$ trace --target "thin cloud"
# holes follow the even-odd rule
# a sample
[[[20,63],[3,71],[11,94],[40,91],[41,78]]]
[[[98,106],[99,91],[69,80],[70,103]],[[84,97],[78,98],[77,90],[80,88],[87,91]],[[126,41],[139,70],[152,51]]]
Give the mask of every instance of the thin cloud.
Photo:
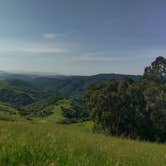
[[[47,54],[62,53],[66,52],[66,49],[55,44],[41,43],[26,42],[10,41],[0,41],[0,53],[23,53],[40,54]]]
[[[85,61],[93,62],[98,61],[102,62],[113,61],[131,61],[140,60],[140,59],[144,60],[144,61],[149,59],[151,62],[155,57],[160,56],[166,57],[166,49],[164,48],[157,48],[155,49],[149,49],[137,50],[126,52],[125,54],[121,53],[117,54],[118,53],[111,53],[97,52],[93,52],[85,53],[81,55],[77,56],[77,55],[72,56],[71,59],[74,61]]]
[[[111,53],[103,53],[89,52],[91,53],[87,53],[80,55],[82,56],[72,56],[71,59],[75,61],[123,61],[135,59],[135,57],[131,56],[121,56],[123,55],[119,56],[116,56]]]
[[[38,45],[40,46],[36,45],[38,46],[29,46],[19,47],[15,48],[15,51],[19,52],[32,53],[41,53],[39,54],[46,53],[60,53],[65,52],[65,50],[61,48],[50,46],[46,46],[40,45],[42,46]]]
[[[46,39],[51,39],[49,40],[55,39],[60,37],[64,37],[64,35],[63,34],[55,33],[44,33],[46,34],[42,34],[42,37]]]

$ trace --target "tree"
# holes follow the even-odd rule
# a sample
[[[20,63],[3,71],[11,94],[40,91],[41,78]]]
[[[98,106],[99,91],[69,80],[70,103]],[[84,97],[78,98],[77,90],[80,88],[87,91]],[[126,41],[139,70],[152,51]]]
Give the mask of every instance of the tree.
[[[166,83],[161,83],[148,80],[143,80],[142,83],[142,90],[144,93],[145,99],[147,103],[146,109],[149,115],[148,116],[148,121],[149,129],[151,140],[156,140],[161,142],[166,141]]]
[[[112,134],[112,135],[125,136],[133,138],[145,138],[146,129],[147,123],[146,125],[147,120],[146,103],[144,96],[139,83],[135,83],[131,80],[129,79],[125,79],[121,81],[115,81],[115,80],[110,82],[99,84],[90,89],[88,95],[87,93],[87,98],[88,108],[89,108],[92,119],[95,123],[96,130],[97,129],[101,129],[105,132]]]
[[[144,75],[144,79],[142,82],[142,86],[147,103],[147,107],[149,114],[149,123],[151,131],[151,139],[154,140],[162,141],[166,141],[166,58],[162,57],[157,57],[155,61],[149,66],[145,68]]]
[[[138,138],[147,140],[163,142],[166,141],[166,59],[162,57],[158,57],[151,65],[145,68],[144,76],[142,80],[138,81],[134,81],[130,79],[116,80],[111,81],[93,85],[90,87],[87,96],[87,102],[88,108],[90,112],[91,117],[95,124],[95,129],[101,130],[108,133],[113,134],[111,135],[125,136],[133,138]]]
[[[151,65],[145,68],[144,77],[145,79],[150,80],[161,82],[166,81],[166,58],[160,56],[159,58],[158,56],[154,62],[153,61]]]

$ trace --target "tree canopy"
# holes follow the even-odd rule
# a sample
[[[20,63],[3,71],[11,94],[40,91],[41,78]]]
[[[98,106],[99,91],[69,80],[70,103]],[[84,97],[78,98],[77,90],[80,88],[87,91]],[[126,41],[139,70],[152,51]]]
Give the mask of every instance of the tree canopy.
[[[166,84],[165,79],[166,63],[165,65],[166,59],[162,57],[158,57],[150,66],[145,68],[144,78],[139,81],[134,81],[128,78],[121,80],[114,80],[98,84],[95,84],[90,87],[86,97],[88,106],[92,120],[94,121],[96,130],[101,130],[105,132],[113,135],[124,136],[133,138],[137,138],[146,140],[159,141],[166,141]]]
[[[161,57],[157,57],[155,61],[151,63],[151,65],[145,68],[144,74],[144,78],[149,80],[158,81],[165,81],[166,79],[166,58],[159,56]]]

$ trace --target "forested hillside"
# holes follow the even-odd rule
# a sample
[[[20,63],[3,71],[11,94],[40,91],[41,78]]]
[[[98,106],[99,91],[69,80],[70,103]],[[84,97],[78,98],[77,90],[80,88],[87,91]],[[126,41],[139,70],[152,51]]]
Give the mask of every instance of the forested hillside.
[[[0,84],[0,103],[17,110],[17,112],[20,116],[24,116],[28,118],[39,117],[48,117],[55,113],[54,108],[58,102],[65,99],[70,102],[70,107],[60,107],[61,113],[65,120],[63,118],[63,123],[75,123],[89,120],[93,120],[95,125],[94,128],[97,131],[101,131],[111,135],[130,137],[130,138],[164,142],[166,141],[166,125],[166,113],[165,109],[166,97],[166,60],[162,57],[158,57],[150,66],[146,67],[143,77],[131,75],[111,74],[102,74],[91,76],[47,76],[49,77],[29,76],[21,75],[22,80],[10,78],[7,76],[6,80],[3,74]]]
[[[0,73],[0,102],[7,104],[17,109],[20,114],[25,116],[47,116],[52,114],[52,106],[56,103],[57,99],[68,98],[73,96],[77,96],[84,95],[86,92],[88,87],[91,83],[100,82],[107,80],[110,80],[114,78],[118,79],[122,79],[125,75],[108,74],[104,74],[93,76],[51,76],[40,77],[36,75],[24,75],[5,73]],[[132,78],[138,80],[142,77],[138,76],[129,76]]]
[[[0,130],[2,135],[0,139],[0,165],[4,166],[9,165],[13,166],[22,165],[57,165],[64,166],[69,165],[74,166],[81,165],[93,166],[109,165],[136,165],[140,166],[159,165],[164,166],[166,162],[165,158],[166,148],[164,144],[145,142],[143,141],[150,141],[164,143],[166,142],[166,61],[164,57],[158,57],[150,66],[146,67],[143,76],[133,76],[105,74],[93,76],[60,76],[51,78],[49,77],[28,77],[28,79],[19,79],[13,78],[1,79],[0,86]]]
[[[112,78],[121,79],[127,76],[126,75],[110,74],[104,74],[93,76],[53,76],[50,78],[49,76],[41,77],[34,75],[30,77],[29,75],[14,75],[7,74],[7,77],[5,74],[1,75],[0,76],[0,102],[2,102],[17,106],[32,104],[34,102],[35,102],[52,97],[58,96],[59,97],[70,97],[76,95],[84,94],[90,84],[104,81],[114,79]],[[138,80],[142,77],[140,76],[128,76],[131,78]],[[21,79],[16,79],[16,78],[20,78]]]

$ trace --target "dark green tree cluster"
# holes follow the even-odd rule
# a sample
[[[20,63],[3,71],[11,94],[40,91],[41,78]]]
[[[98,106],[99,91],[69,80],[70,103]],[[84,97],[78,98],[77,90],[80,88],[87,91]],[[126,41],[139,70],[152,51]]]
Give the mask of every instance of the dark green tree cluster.
[[[144,77],[144,79],[151,81],[152,81],[152,80],[156,82],[156,81],[159,82],[165,82],[166,78],[166,58],[160,56],[159,58],[158,56],[154,62],[153,61],[151,65],[145,68]]]
[[[18,108],[19,112],[22,116],[43,117],[45,117],[51,115],[53,112],[52,111],[54,107],[54,106],[58,100],[62,99],[58,97],[51,97],[31,104],[29,105],[23,106],[25,107],[20,107]]]
[[[83,121],[85,121],[89,119],[89,113],[86,107],[85,103],[84,98],[79,96],[80,97],[75,97],[71,99],[71,107],[69,108],[63,108],[62,106],[62,113],[65,118],[66,118],[65,122],[68,123],[73,123]]]
[[[107,82],[93,85],[89,88],[89,92],[87,94],[87,103],[92,119],[95,123],[95,129],[104,131],[113,135],[122,136],[128,137],[136,139],[136,138],[141,139],[161,142],[166,141],[166,84],[165,79],[166,63],[166,59],[162,57],[158,57],[152,64],[151,66],[145,69],[144,78],[139,81],[134,81],[128,78],[121,80],[114,80]]]

